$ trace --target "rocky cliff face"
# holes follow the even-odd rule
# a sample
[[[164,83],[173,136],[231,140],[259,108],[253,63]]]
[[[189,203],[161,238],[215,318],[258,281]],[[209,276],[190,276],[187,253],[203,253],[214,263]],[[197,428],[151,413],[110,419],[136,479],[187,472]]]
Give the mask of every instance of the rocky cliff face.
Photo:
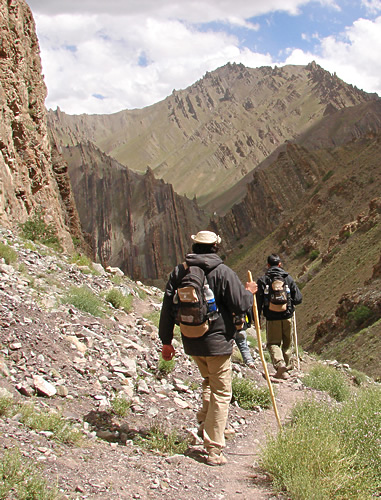
[[[116,266],[135,279],[143,279],[163,285],[175,262],[179,262],[190,249],[190,235],[206,225],[208,220],[206,215],[199,209],[196,202],[180,196],[175,193],[172,186],[156,179],[150,169],[143,175],[131,171],[98,150],[92,143],[70,148],[64,148],[62,152],[70,167],[69,172],[83,228],[88,234],[95,252],[94,257],[106,266]]]
[[[38,208],[44,210],[47,223],[53,223],[57,229],[58,235],[64,248],[69,249],[73,246],[68,226],[79,228],[79,221],[75,207],[70,199],[70,186],[62,175],[64,166],[59,167],[57,159],[53,160],[57,168],[52,168],[52,149],[49,141],[44,103],[46,95],[46,88],[41,75],[41,66],[38,42],[35,32],[35,27],[31,12],[23,0],[1,0],[0,5],[0,27],[2,36],[0,43],[0,103],[2,119],[0,125],[0,218],[2,224],[10,226],[24,221]]]

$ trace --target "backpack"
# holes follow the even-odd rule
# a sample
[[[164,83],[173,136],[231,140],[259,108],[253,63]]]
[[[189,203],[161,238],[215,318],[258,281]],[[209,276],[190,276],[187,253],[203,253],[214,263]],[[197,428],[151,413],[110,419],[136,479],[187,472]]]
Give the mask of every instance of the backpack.
[[[180,327],[181,333],[185,336],[195,338],[203,336],[209,329],[209,325],[208,304],[205,295],[205,286],[207,283],[205,273],[199,266],[190,266],[181,281],[174,296],[175,312],[175,321]]]
[[[267,303],[269,310],[276,312],[284,312],[286,311],[290,301],[290,290],[288,286],[283,278],[279,276],[271,278],[268,278],[265,290],[265,296],[267,291],[268,298]]]

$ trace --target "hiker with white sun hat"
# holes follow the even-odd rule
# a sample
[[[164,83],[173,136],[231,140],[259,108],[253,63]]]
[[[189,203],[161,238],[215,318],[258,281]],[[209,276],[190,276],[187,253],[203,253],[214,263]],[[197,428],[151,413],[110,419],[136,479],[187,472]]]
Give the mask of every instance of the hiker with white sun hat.
[[[180,326],[184,351],[194,359],[203,378],[202,391],[202,407],[197,414],[199,433],[203,438],[207,456],[207,465],[224,465],[227,461],[222,451],[225,446],[225,439],[224,435],[232,393],[231,357],[233,349],[233,338],[236,330],[233,319],[235,315],[242,315],[253,306],[253,295],[257,289],[256,283],[247,283],[245,288],[234,271],[224,264],[222,260],[217,254],[222,237],[211,231],[204,230],[190,236],[193,251],[185,256],[185,262],[176,266],[172,272],[166,285],[159,325],[159,336],[162,342],[162,358],[169,361],[176,354],[172,344],[174,327],[177,322]],[[185,295],[192,297],[197,295],[194,291],[197,287],[196,279],[192,282],[192,275],[203,278],[204,288],[211,294],[214,311],[212,315],[208,312],[206,321],[194,326],[190,320],[191,312],[187,316],[181,312]],[[204,299],[198,299],[197,306],[202,303]],[[188,287],[182,286],[187,279]],[[195,309],[195,302],[190,305]],[[192,310],[189,305],[188,311]]]

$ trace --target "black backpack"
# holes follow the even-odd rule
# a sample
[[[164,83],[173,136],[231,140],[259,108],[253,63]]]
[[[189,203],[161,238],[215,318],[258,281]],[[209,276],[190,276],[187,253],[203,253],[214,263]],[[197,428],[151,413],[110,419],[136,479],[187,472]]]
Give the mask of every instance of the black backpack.
[[[274,276],[272,277],[267,277],[266,282],[265,295],[265,303],[271,311],[278,312],[285,312],[290,304],[290,291],[289,287],[285,281],[281,276]],[[267,301],[266,299],[267,294]]]
[[[187,337],[202,337],[209,329],[208,306],[204,288],[207,283],[205,273],[199,266],[189,266],[178,287],[174,297],[175,313],[175,319],[180,328],[182,334]]]

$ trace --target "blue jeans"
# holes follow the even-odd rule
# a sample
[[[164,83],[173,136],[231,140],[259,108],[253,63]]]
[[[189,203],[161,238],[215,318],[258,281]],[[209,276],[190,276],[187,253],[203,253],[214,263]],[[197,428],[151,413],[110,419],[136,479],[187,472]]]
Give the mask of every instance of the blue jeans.
[[[235,333],[235,337],[234,337],[236,344],[240,351],[243,359],[243,362],[246,364],[253,362],[254,362],[247,342],[247,335],[245,330],[240,330]]]

